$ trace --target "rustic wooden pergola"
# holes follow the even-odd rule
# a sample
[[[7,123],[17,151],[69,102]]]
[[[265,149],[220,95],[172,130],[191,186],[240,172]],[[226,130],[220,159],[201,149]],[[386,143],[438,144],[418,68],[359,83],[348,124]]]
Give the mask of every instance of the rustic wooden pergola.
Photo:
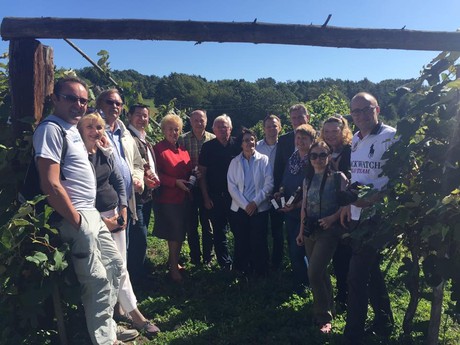
[[[350,48],[419,50],[438,51],[460,51],[460,32],[434,32],[399,29],[370,29],[344,28],[328,26],[330,15],[323,25],[298,25],[261,23],[256,21],[241,23],[150,20],[119,19],[115,20],[97,19],[31,18],[17,18],[7,17],[2,20],[0,32],[2,39],[10,41],[9,54],[9,69],[10,89],[12,100],[12,111],[11,118],[16,136],[20,137],[25,129],[30,130],[30,126],[20,120],[26,117],[34,118],[38,122],[42,117],[53,89],[54,77],[53,49],[40,43],[37,39],[99,39],[122,40],[132,39],[145,40],[165,40],[205,42],[229,42],[319,46],[328,47],[346,47]],[[63,319],[58,316],[58,327],[62,345],[67,343]],[[59,295],[56,290],[53,294],[56,315],[63,315],[60,311]]]
[[[29,116],[37,121],[41,119],[52,91],[54,79],[53,49],[40,43],[37,39],[98,39],[121,40],[135,39],[140,40],[166,40],[204,42],[236,42],[315,46],[378,49],[426,50],[433,51],[460,51],[460,32],[435,32],[400,29],[369,29],[347,28],[328,26],[329,16],[323,25],[299,25],[262,23],[255,20],[251,22],[215,22],[115,19],[109,20],[105,19],[37,18],[20,18],[6,17],[2,20],[0,32],[3,40],[10,40],[9,54],[10,58],[9,65],[10,89],[12,100],[12,120],[15,133],[19,136],[24,129],[31,129],[23,121],[17,121]]]

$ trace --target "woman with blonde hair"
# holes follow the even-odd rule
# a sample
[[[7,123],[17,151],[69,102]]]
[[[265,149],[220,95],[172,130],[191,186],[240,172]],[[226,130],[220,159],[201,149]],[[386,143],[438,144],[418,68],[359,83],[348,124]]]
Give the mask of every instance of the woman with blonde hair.
[[[188,152],[177,144],[178,139],[182,131],[183,125],[182,119],[177,114],[168,114],[161,120],[161,129],[165,138],[154,146],[154,150],[157,161],[157,168],[161,184],[160,192],[155,199],[154,211],[155,219],[153,234],[159,238],[167,240],[169,252],[169,274],[172,281],[177,282],[182,282],[182,276],[180,272],[182,268],[179,263],[179,257],[182,245],[191,222],[191,215],[190,192],[187,183],[192,172],[192,163]]]
[[[337,171],[344,173],[347,178],[351,178],[351,169],[350,164],[352,133],[345,118],[340,115],[334,115],[325,120],[321,130],[320,139],[324,140],[332,149],[331,159],[330,163],[332,168]],[[338,312],[346,311],[348,292],[347,279],[350,259],[352,254],[351,247],[346,243],[339,242],[332,260],[336,282],[337,294],[335,298]]]
[[[296,149],[289,159],[284,172],[281,184],[285,197],[286,201],[300,189],[301,190],[306,171],[309,164],[308,153],[310,146],[316,141],[316,131],[310,124],[302,124],[295,129],[295,145]],[[294,290],[299,294],[304,294],[308,284],[307,264],[305,258],[305,249],[301,246],[297,246],[296,239],[300,224],[300,214],[301,200],[281,208],[278,210],[285,213],[285,222],[287,233],[289,255],[293,274],[294,285]],[[281,193],[277,192],[274,197],[279,199]]]
[[[123,179],[115,163],[111,147],[102,143],[107,140],[105,136],[105,120],[97,113],[91,113],[82,117],[77,126],[86,148],[88,152],[88,156],[95,170],[97,184],[96,207],[110,232],[123,259],[123,268],[118,295],[118,301],[121,309],[115,312],[131,322],[136,329],[142,332],[148,337],[156,335],[159,331],[158,327],[144,317],[137,307],[137,300],[132,287],[126,264],[126,235],[125,231],[127,218],[127,196]],[[139,334],[134,330],[117,332],[117,339],[124,342],[134,338]]]

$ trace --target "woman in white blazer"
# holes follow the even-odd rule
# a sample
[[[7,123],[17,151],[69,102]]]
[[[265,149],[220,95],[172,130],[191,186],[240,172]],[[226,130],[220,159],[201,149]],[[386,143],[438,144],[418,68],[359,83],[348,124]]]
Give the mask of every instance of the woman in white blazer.
[[[268,260],[269,256],[267,239],[268,213],[270,208],[269,199],[274,185],[272,172],[268,157],[255,151],[257,137],[253,131],[243,128],[242,137],[242,152],[231,161],[227,175],[228,187],[232,200],[231,208],[234,226],[234,259],[233,268],[246,274],[266,275],[268,269]]]

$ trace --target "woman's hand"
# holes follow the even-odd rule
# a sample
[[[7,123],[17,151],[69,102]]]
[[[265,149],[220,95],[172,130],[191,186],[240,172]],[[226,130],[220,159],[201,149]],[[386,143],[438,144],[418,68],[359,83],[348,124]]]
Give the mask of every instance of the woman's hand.
[[[287,213],[295,209],[296,207],[296,205],[291,204],[290,206],[286,205],[283,207],[278,209],[278,211],[285,213]]]
[[[177,179],[175,184],[177,188],[178,188],[186,192],[189,192],[189,189],[186,184],[189,181],[182,179]]]
[[[296,238],[296,242],[298,246],[303,246],[304,244],[304,240],[303,231],[302,232],[301,230]]]
[[[335,214],[333,215],[322,218],[318,220],[319,225],[321,226],[323,230],[326,230],[330,228],[337,220],[337,216]]]

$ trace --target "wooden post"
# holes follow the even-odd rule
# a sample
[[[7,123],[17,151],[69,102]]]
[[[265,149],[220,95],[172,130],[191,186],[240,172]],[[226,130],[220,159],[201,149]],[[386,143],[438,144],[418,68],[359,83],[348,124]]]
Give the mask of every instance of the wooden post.
[[[10,47],[9,51],[10,57],[9,66],[10,88],[12,103],[12,113],[11,118],[13,126],[14,136],[17,138],[21,137],[24,131],[31,131],[33,123],[37,123],[41,120],[45,108],[46,100],[51,95],[54,81],[54,75],[53,52],[52,48],[43,45],[38,41],[30,39],[19,39],[10,41]]]

